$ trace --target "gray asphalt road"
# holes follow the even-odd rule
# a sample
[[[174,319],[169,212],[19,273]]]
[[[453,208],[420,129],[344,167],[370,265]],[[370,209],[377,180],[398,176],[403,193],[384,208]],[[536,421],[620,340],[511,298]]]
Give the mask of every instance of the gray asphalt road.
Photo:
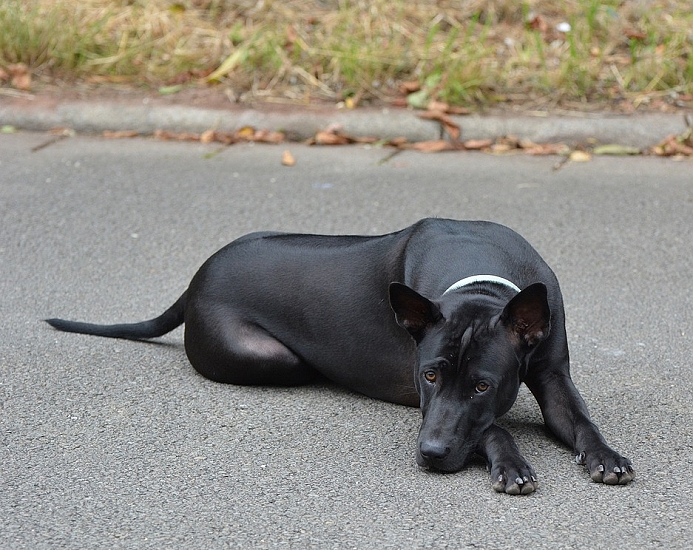
[[[690,481],[693,470],[693,343],[693,164],[654,158],[601,158],[552,170],[558,159],[474,154],[400,154],[388,159],[390,150],[240,145],[221,150],[212,145],[133,140],[67,139],[33,152],[48,136],[42,134],[0,135],[0,547],[5,548],[586,548],[691,548]],[[451,476],[419,471],[412,455],[420,412],[364,398],[333,387],[253,388],[218,385],[199,377],[185,360],[180,328],[153,345],[58,333],[39,321],[52,316],[98,321],[136,321],[159,313],[179,295],[200,263],[225,242],[256,229],[375,234],[397,229],[425,216],[496,220],[517,229],[535,245],[559,275],[565,296],[575,379],[608,441],[634,462],[639,478],[627,488],[593,484],[568,451],[544,434],[537,405],[525,390],[504,420],[540,476],[540,491],[526,498],[494,494],[482,462]],[[279,164],[286,147],[298,161],[293,168]]]

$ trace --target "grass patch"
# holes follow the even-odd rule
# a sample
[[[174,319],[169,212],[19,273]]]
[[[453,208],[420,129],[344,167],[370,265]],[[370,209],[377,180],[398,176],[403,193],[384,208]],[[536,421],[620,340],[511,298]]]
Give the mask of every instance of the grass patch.
[[[154,88],[179,83],[199,85],[215,69],[215,80],[231,88],[241,100],[276,98],[304,101],[323,99],[337,101],[352,97],[390,101],[400,95],[401,82],[437,83],[428,92],[431,98],[455,104],[488,106],[508,102],[547,106],[624,102],[639,105],[656,98],[686,99],[693,94],[693,16],[689,0],[528,0],[410,1],[390,0],[2,0],[0,8],[0,67],[25,62],[38,82],[75,82],[123,83]]]

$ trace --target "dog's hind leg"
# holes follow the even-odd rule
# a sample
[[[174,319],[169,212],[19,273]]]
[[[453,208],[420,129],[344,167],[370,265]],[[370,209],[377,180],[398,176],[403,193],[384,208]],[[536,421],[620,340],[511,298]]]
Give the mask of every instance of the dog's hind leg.
[[[208,309],[204,315],[196,316],[194,311],[186,313],[185,346],[188,357],[192,365],[200,374],[214,381],[243,385],[279,385],[288,386],[305,384],[315,380],[318,376],[317,372],[301,360],[295,353],[257,324],[220,314],[212,315]]]

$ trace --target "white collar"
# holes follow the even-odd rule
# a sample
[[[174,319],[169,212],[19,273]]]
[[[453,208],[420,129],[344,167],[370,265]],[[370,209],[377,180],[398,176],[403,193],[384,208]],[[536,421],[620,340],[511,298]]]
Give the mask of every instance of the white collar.
[[[501,285],[511,289],[518,293],[520,292],[520,288],[510,281],[501,277],[490,275],[474,275],[460,280],[451,285],[443,294],[444,295],[463,287],[466,286],[477,283],[492,283]]]

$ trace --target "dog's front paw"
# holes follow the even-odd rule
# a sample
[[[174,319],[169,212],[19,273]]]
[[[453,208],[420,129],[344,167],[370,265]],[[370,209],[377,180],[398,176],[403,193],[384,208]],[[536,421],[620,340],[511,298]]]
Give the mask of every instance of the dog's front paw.
[[[576,464],[585,465],[593,481],[599,483],[603,483],[609,485],[623,485],[627,484],[635,478],[635,472],[629,459],[622,456],[607,447],[593,451],[582,451],[576,457]]]
[[[527,495],[537,490],[538,486],[538,482],[533,468],[527,463],[523,461],[515,465],[505,464],[494,465],[491,469],[491,476],[492,486],[495,491],[512,495]]]

